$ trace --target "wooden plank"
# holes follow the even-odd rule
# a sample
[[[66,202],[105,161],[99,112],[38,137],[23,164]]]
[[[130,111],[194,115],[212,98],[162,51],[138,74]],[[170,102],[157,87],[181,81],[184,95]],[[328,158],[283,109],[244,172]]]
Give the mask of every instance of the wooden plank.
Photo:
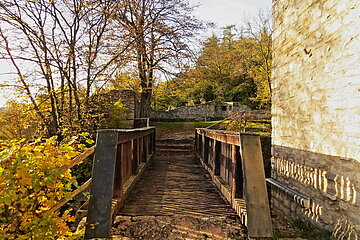
[[[73,198],[85,190],[90,184],[92,180],[91,178],[87,181],[77,189],[72,192],[71,194],[71,198]],[[48,212],[54,212],[61,208],[64,205],[71,200],[66,199],[62,199],[61,201],[57,203],[57,204],[47,211]]]
[[[209,138],[207,138],[204,134],[202,137],[203,147],[202,152],[203,156],[203,160],[206,165],[209,161]]]
[[[245,186],[245,197],[246,201],[248,234],[250,238],[268,237],[272,237],[272,227],[268,199],[262,155],[261,145],[259,136],[240,134],[240,148],[242,163]]]
[[[144,137],[140,138],[140,146],[141,150],[140,148],[141,152],[140,150],[141,158],[141,162],[146,162],[146,155],[144,145],[144,138],[142,138]]]
[[[243,193],[243,183],[244,185],[243,179],[243,175],[241,159],[240,154],[240,149],[238,146],[232,145],[232,158],[231,156],[232,164],[232,185],[231,189],[232,193],[232,204],[234,204],[236,198],[237,199],[242,199],[244,194]]]
[[[132,141],[130,141],[124,144],[128,146],[126,147],[127,151],[127,172],[128,176],[127,181],[132,175],[132,171],[133,165],[132,167],[133,157],[133,150]]]
[[[151,154],[155,153],[156,149],[156,136],[155,138],[156,134],[155,132],[150,135],[151,139],[152,146],[151,147],[152,149]]]
[[[143,139],[143,149],[144,153],[143,154],[145,155],[143,155],[145,163],[147,161],[148,151],[148,138],[149,137],[145,136],[141,139]]]
[[[152,134],[153,140],[153,155],[156,151],[156,129],[154,129],[154,133]]]
[[[148,127],[150,128],[132,129],[121,131],[117,130],[117,131],[119,134],[119,136],[118,143],[122,143],[130,141],[137,138],[142,138],[151,134],[155,132],[155,129],[152,127]]]
[[[195,131],[197,138],[196,153],[199,155],[201,155],[202,149],[202,136],[197,133],[197,131]]]
[[[111,224],[111,215],[113,191],[117,146],[118,132],[110,130],[103,130],[98,132],[97,137],[95,154],[93,163],[92,182],[90,186],[90,193],[91,197],[89,202],[86,227],[85,232],[85,239],[96,238],[105,238],[109,236]]]
[[[231,203],[234,208],[234,206],[236,195],[236,187],[237,189],[236,175],[238,168],[237,170],[236,159],[236,150],[237,150],[235,145],[232,145],[231,154],[231,160],[232,174],[231,191]]]
[[[136,174],[138,173],[139,159],[139,150],[138,146],[139,139],[134,139],[133,142],[133,147],[132,151],[133,149],[133,153],[132,170],[132,174]]]
[[[117,151],[115,167],[114,183],[113,192],[113,198],[120,198],[122,197],[123,187],[123,182],[124,176],[123,172],[122,159],[122,144],[121,144],[117,146]]]
[[[222,143],[218,141],[214,140],[213,141],[213,151],[212,155],[213,159],[213,171],[214,175],[218,176],[220,175],[221,167],[222,148]]]
[[[236,134],[233,132],[227,132],[218,130],[200,129],[202,128],[198,129],[197,130],[198,133],[207,137],[218,141],[227,143],[235,145],[240,146],[239,140],[238,138],[238,134]]]
[[[121,144],[122,146],[122,156],[121,160],[123,168],[123,174],[124,178],[123,179],[123,183],[127,181],[130,177],[132,174],[132,146],[131,142],[125,142]]]
[[[95,149],[95,146],[92,146],[85,151],[80,154],[73,159],[72,160],[70,164],[68,165],[63,166],[57,169],[57,170],[61,172],[66,171],[66,170],[71,168],[76,165],[78,165],[82,161],[93,153],[94,153]]]
[[[233,145],[227,144],[226,145],[226,153],[225,162],[224,166],[225,165],[224,180],[227,184],[231,186],[230,184],[231,182],[230,178],[231,166],[232,166],[231,163],[231,146]]]
[[[195,141],[194,152],[197,153],[198,153],[198,135],[196,129],[195,132]]]

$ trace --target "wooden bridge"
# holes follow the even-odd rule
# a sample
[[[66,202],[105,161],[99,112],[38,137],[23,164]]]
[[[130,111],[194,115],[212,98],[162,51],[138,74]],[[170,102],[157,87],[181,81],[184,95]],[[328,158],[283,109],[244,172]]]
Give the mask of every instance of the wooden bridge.
[[[260,140],[259,136],[205,129],[197,129],[195,133],[195,142],[182,139],[155,139],[155,127],[142,128],[127,130],[100,130],[97,137],[90,190],[91,197],[88,205],[85,238],[106,238],[110,236],[130,236],[136,239],[198,239],[202,238],[221,239],[226,239],[235,234],[244,239],[246,233],[250,238],[272,237],[272,228],[265,179]],[[152,232],[146,233],[150,228]]]

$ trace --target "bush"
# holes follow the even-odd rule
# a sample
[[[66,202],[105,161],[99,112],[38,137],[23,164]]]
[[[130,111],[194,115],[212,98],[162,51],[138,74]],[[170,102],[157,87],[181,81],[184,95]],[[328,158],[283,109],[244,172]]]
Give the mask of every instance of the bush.
[[[239,114],[235,114],[231,116],[228,120],[229,121],[224,122],[220,127],[227,130],[228,131],[235,131],[246,132],[248,125],[249,122],[253,120],[254,120],[255,116],[254,114],[247,112],[246,112]]]
[[[256,115],[247,112],[240,114],[236,114],[232,116],[219,127],[228,131],[248,132],[251,133],[259,134],[261,143],[264,163],[265,173],[265,177],[271,177],[271,123],[266,121],[256,120]]]
[[[25,145],[24,141],[0,141],[0,239],[60,239],[71,234],[66,223],[74,220],[67,209],[61,214],[57,212],[49,211],[53,207],[63,198],[70,199],[73,186],[77,186],[75,178],[71,174],[70,170],[63,172],[57,170],[60,166],[68,165],[73,157],[77,156],[83,145],[73,147],[68,144],[59,145],[54,137],[46,140],[39,139],[33,143]]]

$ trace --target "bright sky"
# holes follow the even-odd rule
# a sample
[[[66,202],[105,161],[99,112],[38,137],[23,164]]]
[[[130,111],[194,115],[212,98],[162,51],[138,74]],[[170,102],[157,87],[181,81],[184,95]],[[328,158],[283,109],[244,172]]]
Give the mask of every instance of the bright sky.
[[[259,9],[271,9],[272,0],[189,0],[190,3],[195,4],[199,3],[201,5],[195,11],[195,16],[196,16],[203,20],[208,20],[213,22],[217,24],[219,28],[234,24],[236,25],[240,25],[245,16],[256,14]]]
[[[240,25],[245,16],[254,15],[260,8],[265,9],[270,9],[271,7],[272,0],[188,0],[192,4],[200,4],[200,6],[195,10],[194,15],[200,19],[212,22],[216,24],[216,28],[209,31],[208,34],[221,31],[221,28],[231,24]],[[9,75],[6,73],[14,72],[10,66],[5,62],[0,60],[0,85],[5,83],[10,77],[14,77],[14,75]],[[7,99],[11,99],[12,95],[10,89],[4,89],[0,88],[0,107],[4,105]]]

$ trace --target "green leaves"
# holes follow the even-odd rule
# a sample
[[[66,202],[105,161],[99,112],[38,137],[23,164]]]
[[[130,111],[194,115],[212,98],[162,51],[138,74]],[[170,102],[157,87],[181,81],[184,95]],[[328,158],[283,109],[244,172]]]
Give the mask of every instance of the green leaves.
[[[160,110],[164,110],[192,103],[199,103],[211,101],[238,101],[248,105],[254,108],[261,107],[269,107],[271,94],[269,86],[271,73],[271,41],[269,41],[269,35],[263,34],[259,36],[245,35],[236,36],[234,26],[229,26],[225,28],[221,37],[214,35],[205,41],[194,68],[189,67],[175,78],[169,81],[159,84],[156,94],[155,107]]]

